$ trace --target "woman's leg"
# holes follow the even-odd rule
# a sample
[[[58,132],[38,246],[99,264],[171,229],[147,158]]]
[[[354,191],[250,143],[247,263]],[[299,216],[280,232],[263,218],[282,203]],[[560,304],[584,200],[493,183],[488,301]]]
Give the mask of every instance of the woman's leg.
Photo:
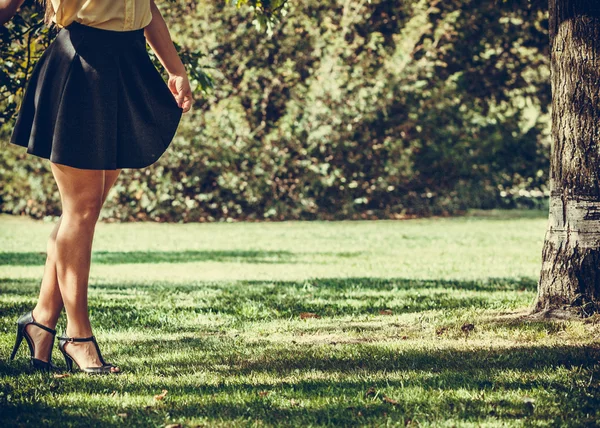
[[[63,211],[61,224],[57,234],[55,247],[56,257],[56,270],[60,292],[67,315],[67,324],[66,335],[73,337],[88,337],[93,335],[88,315],[88,307],[87,296],[92,244],[96,222],[97,222],[105,193],[106,171],[82,170],[52,163],[52,170],[60,192]],[[65,348],[77,363],[83,367],[95,367],[101,365],[93,344],[89,341],[80,343],[69,343]]]
[[[38,302],[33,311],[33,316],[36,321],[51,328],[55,328],[57,322],[63,307],[63,302],[59,287],[56,269],[56,237],[62,222],[62,216],[61,216],[52,231],[48,240],[47,247],[47,256]],[[33,325],[28,325],[26,328],[27,332],[33,340],[35,344],[35,358],[46,361],[51,352],[52,336],[47,332]],[[120,170],[106,170],[104,177],[104,183],[102,195],[102,205],[104,204],[110,190],[116,181],[120,173]]]
[[[52,231],[47,243],[47,256],[40,291],[38,302],[32,313],[33,317],[37,322],[54,329],[58,320],[61,311],[63,307],[63,301],[58,286],[58,281],[56,275],[56,254],[55,249],[56,237],[62,221],[62,216],[61,216]],[[46,362],[51,352],[52,340],[52,335],[42,329],[30,324],[26,328],[27,333],[32,339],[35,345],[34,350],[35,359],[36,358]]]
[[[38,303],[34,309],[34,319],[39,322],[52,328],[56,326],[60,313],[63,307],[62,299],[58,287],[58,283],[56,275],[56,254],[55,249],[56,241],[56,237],[62,221],[62,216],[61,216],[50,234],[47,244],[47,257],[44,270]]]
[[[121,171],[122,170],[106,170],[105,172],[104,189],[103,187],[102,205],[103,205],[107,198],[108,194],[112,187],[115,183]]]

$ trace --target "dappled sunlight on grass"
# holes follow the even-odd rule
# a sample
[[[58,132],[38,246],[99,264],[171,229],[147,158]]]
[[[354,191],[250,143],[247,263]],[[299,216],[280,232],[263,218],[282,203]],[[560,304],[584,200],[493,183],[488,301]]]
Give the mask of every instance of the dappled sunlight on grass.
[[[293,253],[289,251],[168,251],[151,251],[110,252],[102,251],[93,253],[92,263],[113,265],[124,264],[186,263],[206,261],[250,263],[294,263],[307,258],[307,254],[321,258],[320,263],[327,263],[327,259],[334,259],[339,257],[348,258],[360,256],[360,252],[347,252],[337,253],[325,252],[321,253],[317,252],[305,254],[299,253]],[[43,266],[45,262],[45,253],[35,252],[21,253],[13,252],[5,253],[0,251],[0,266]],[[312,258],[307,261],[315,262]]]
[[[0,418],[10,425],[61,424],[75,426],[161,426],[172,423],[212,426],[284,425],[289,426],[368,426],[416,424],[424,426],[593,425],[600,407],[600,320],[547,322],[525,318],[534,295],[545,217],[496,215],[408,222],[338,222],[211,225],[101,224],[89,295],[91,319],[105,358],[126,370],[121,375],[90,378],[80,373],[58,379],[30,371],[22,348],[15,363],[6,362],[14,340],[14,320],[35,304],[43,259],[30,242],[19,249],[14,243],[47,229],[51,225],[10,218],[11,230],[0,229],[0,391]],[[53,359],[63,366],[60,353],[54,349]],[[167,389],[163,400],[153,398]]]

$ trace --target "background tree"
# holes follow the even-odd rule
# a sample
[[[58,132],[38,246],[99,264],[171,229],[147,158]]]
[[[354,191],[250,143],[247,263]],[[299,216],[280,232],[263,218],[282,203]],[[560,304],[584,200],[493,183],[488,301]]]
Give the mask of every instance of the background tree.
[[[580,0],[550,0],[550,29],[552,84],[552,135],[553,147],[551,159],[551,194],[549,223],[543,251],[543,261],[536,306],[537,311],[550,311],[556,314],[566,309],[582,315],[589,315],[598,310],[600,301],[600,132],[600,73],[599,69],[600,51],[600,3]]]

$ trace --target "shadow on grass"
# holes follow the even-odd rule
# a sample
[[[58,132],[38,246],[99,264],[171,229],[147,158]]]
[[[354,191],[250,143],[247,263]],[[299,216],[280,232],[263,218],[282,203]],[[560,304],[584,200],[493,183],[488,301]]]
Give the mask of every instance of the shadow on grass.
[[[341,278],[337,277],[327,278],[322,277],[303,281],[273,281],[269,282],[256,280],[239,281],[245,285],[258,285],[268,283],[282,287],[313,286],[339,292],[346,292],[363,289],[384,291],[442,289],[450,291],[454,290],[499,292],[504,291],[535,291],[537,286],[537,280],[525,277],[519,278],[490,278],[478,280],[446,280],[442,279],[428,280],[405,278],[389,278],[363,277]]]
[[[92,263],[99,264],[144,264],[204,262],[208,261],[219,262],[231,262],[260,264],[297,263],[300,258],[306,256],[327,256],[348,258],[361,256],[362,252],[331,252],[297,253],[285,251],[242,250],[220,251],[165,251],[145,252],[141,251],[123,252],[107,252],[99,251],[92,254]],[[47,254],[40,252],[0,252],[0,266],[44,266]]]
[[[131,340],[119,344],[116,353],[105,352],[106,360],[135,359],[125,371],[138,375],[155,375],[160,377],[182,376],[181,385],[187,384],[183,376],[204,371],[228,377],[248,376],[254,379],[265,374],[290,380],[294,374],[320,372],[337,374],[403,372],[419,378],[418,384],[430,387],[445,388],[467,387],[528,388],[547,382],[544,386],[549,387],[554,380],[543,380],[527,375],[520,378],[514,373],[506,377],[496,376],[501,371],[511,370],[526,373],[539,373],[562,368],[593,369],[600,374],[600,344],[592,346],[563,345],[559,346],[538,345],[466,349],[456,346],[460,341],[445,348],[399,347],[383,341],[374,343],[330,344],[296,344],[261,341],[248,341],[220,336],[200,338],[190,337],[169,339]],[[22,350],[14,362],[0,361],[0,376],[8,376],[36,373],[27,366],[26,352]],[[97,377],[94,382],[100,389],[104,380],[112,382],[113,377]],[[136,381],[129,379],[127,392],[141,392],[135,388]],[[151,386],[152,381],[144,378],[137,388],[144,388]],[[212,386],[195,386],[213,393]],[[597,380],[589,379],[589,384],[600,386]],[[62,359],[57,359],[58,363],[64,365]],[[190,379],[194,386],[198,380]],[[253,387],[260,386],[253,380]],[[232,388],[241,387],[237,382]],[[160,378],[155,386],[160,386]]]
[[[348,278],[330,277],[321,277],[299,281],[276,281],[254,280],[226,281],[209,281],[178,284],[154,282],[147,284],[143,283],[135,284],[131,282],[103,284],[90,284],[90,288],[112,290],[124,290],[136,287],[150,292],[154,291],[161,292],[169,291],[186,292],[192,292],[200,290],[204,287],[224,289],[230,289],[236,287],[260,287],[264,286],[275,287],[282,290],[312,287],[319,289],[341,292],[350,292],[364,290],[384,291],[442,289],[449,291],[455,290],[500,292],[513,291],[535,291],[537,287],[537,279],[525,277],[517,278],[489,278],[477,280],[447,280],[441,279],[427,280],[404,278],[353,277]],[[39,282],[28,279],[0,278],[0,290],[4,293],[12,293],[20,295],[31,294],[39,287]]]
[[[35,403],[30,403],[8,404],[0,408],[0,422],[6,427],[37,427],[48,426],[46,427],[59,426],[63,427],[70,426],[95,427],[118,425],[116,412],[90,412],[88,408],[78,409],[50,406],[40,402]]]
[[[156,359],[151,365],[158,373],[175,375],[181,367],[187,367],[191,370],[206,370],[227,375],[253,375],[266,373],[284,376],[300,371],[324,371],[347,372],[360,371],[371,372],[395,370],[422,371],[437,373],[444,371],[467,372],[481,370],[484,376],[486,370],[519,370],[525,372],[549,369],[596,366],[600,369],[600,346],[550,346],[542,345],[502,347],[483,349],[462,349],[446,343],[447,349],[430,349],[399,347],[386,342],[339,344],[296,344],[287,342],[259,341],[247,341],[218,336],[199,338],[188,337],[169,340],[140,340],[120,349],[119,353],[133,357],[148,358],[148,363]],[[198,359],[189,357],[199,354],[203,357]],[[498,379],[494,383],[504,384],[504,380]]]
[[[526,306],[531,298],[531,293],[535,288],[535,281],[528,279],[494,279],[482,281],[453,281],[435,280],[427,281],[398,278],[387,279],[371,278],[320,278],[308,281],[257,281],[211,282],[193,284],[154,284],[137,286],[133,284],[107,284],[91,285],[90,300],[91,319],[94,324],[106,329],[118,329],[128,326],[169,330],[175,328],[181,331],[196,331],[194,324],[199,317],[207,315],[220,315],[237,322],[288,319],[297,318],[301,312],[311,312],[323,317],[377,315],[384,309],[396,314],[415,313],[433,310],[486,309],[497,309]],[[30,280],[0,280],[0,328],[12,325],[14,319],[31,308],[37,295],[38,283]]]
[[[597,362],[600,355],[599,347],[557,346],[518,346],[508,349],[424,349],[391,350],[386,345],[333,347],[298,346],[288,347],[220,340],[216,341],[187,338],[183,340],[134,341],[138,354],[147,361],[138,360],[125,381],[109,376],[90,378],[80,375],[54,382],[41,382],[38,401],[46,394],[59,398],[63,395],[84,393],[109,398],[114,394],[151,397],[167,387],[168,396],[165,402],[150,409],[142,405],[130,406],[127,412],[129,424],[145,421],[163,422],[164,418],[208,418],[216,421],[231,422],[239,419],[257,421],[266,424],[307,425],[353,426],[389,420],[402,421],[404,417],[432,422],[449,419],[478,422],[486,418],[508,420],[524,418],[528,420],[583,425],[593,422],[600,402],[600,386],[597,380],[587,382],[600,374]],[[38,422],[45,418],[59,417],[55,410],[49,410],[45,404],[5,403],[6,396],[19,397],[19,392],[7,383],[0,401],[12,421]],[[120,410],[82,401],[81,408],[71,408],[73,413],[96,415],[99,422],[107,423],[108,415],[115,415]],[[541,392],[546,408],[536,412],[523,398]],[[145,356],[141,349],[157,345],[162,352],[159,357]],[[15,370],[0,361],[0,376],[15,376]],[[209,382],[204,382],[194,375],[203,372],[218,375]],[[558,378],[548,375],[576,367],[577,371]],[[389,395],[395,402],[382,402],[383,395]],[[374,394],[366,394],[372,387]],[[67,422],[79,423],[74,418]]]
[[[313,393],[329,401],[315,406],[309,401],[297,398],[293,389],[271,393],[255,389],[243,395],[239,392],[231,391],[235,398],[231,401],[225,392],[209,395],[196,390],[184,400],[168,398],[162,405],[139,407],[128,406],[126,420],[116,421],[122,409],[88,406],[67,413],[60,409],[47,406],[26,404],[10,406],[5,411],[5,421],[12,425],[33,426],[50,421],[60,421],[60,426],[164,426],[165,421],[179,421],[205,419],[206,424],[188,426],[328,426],[332,427],[385,426],[417,426],[423,423],[442,423],[450,418],[454,421],[469,421],[474,424],[489,417],[490,423],[502,422],[502,427],[522,419],[539,423],[558,422],[568,423],[568,426],[594,426],[596,419],[590,416],[582,418],[568,415],[568,405],[559,405],[561,416],[552,418],[542,415],[534,416],[530,407],[524,401],[488,400],[483,403],[464,397],[439,397],[433,402],[424,402],[417,397],[406,400],[397,400],[392,404],[382,401],[381,396],[371,399],[355,398],[364,394],[366,385],[356,388],[348,388],[343,385],[337,388],[329,384],[313,385]],[[593,415],[595,403],[589,398],[577,403],[582,410],[589,409],[588,415]],[[333,389],[344,395],[326,394]],[[574,404],[571,399],[566,401],[570,404]],[[149,397],[153,392],[146,391]]]
[[[389,308],[396,314],[438,309],[440,314],[449,309],[492,308],[499,302],[505,306],[508,297],[535,290],[534,280],[494,279],[482,281],[424,281],[399,278],[320,278],[309,281],[285,282],[254,281],[171,284],[103,284],[92,286],[91,312],[94,325],[103,329],[143,331],[150,327],[154,337],[107,342],[103,348],[106,359],[121,364],[129,375],[90,378],[80,375],[62,379],[41,380],[27,368],[23,349],[16,363],[0,362],[0,408],[5,425],[40,425],[105,426],[110,425],[153,426],[197,417],[226,425],[249,424],[301,426],[312,425],[349,426],[403,424],[409,419],[425,422],[501,420],[505,424],[522,418],[543,424],[592,425],[600,402],[599,367],[600,347],[519,345],[508,348],[465,346],[464,339],[447,340],[426,348],[417,342],[401,342],[397,339],[355,343],[274,341],[261,340],[259,332],[251,341],[228,333],[232,319],[248,330],[251,322],[296,318],[301,311],[318,312],[321,316],[376,315],[381,308]],[[32,307],[39,285],[32,280],[0,280],[0,331],[12,332],[16,317]],[[308,321],[299,334],[324,336],[355,328],[366,334],[381,327],[325,319]],[[478,327],[486,323],[496,328],[546,330],[558,324],[550,322],[509,321],[479,321]],[[129,404],[126,422],[116,415],[123,411],[115,404],[113,393],[145,397],[151,405]],[[521,397],[538,395],[549,410],[534,411]],[[224,322],[208,328],[197,321],[204,315],[223,315]],[[154,403],[152,397],[166,387],[170,391],[164,403]],[[47,405],[55,401],[73,403],[59,410]],[[371,386],[382,395],[365,396]],[[384,394],[396,400],[395,404],[380,400]],[[144,293],[127,295],[132,288]],[[186,331],[194,333],[180,337]]]

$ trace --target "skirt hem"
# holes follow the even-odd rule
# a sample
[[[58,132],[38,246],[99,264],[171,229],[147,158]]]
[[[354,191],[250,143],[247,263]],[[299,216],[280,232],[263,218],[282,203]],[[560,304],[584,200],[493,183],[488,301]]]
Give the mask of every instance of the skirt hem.
[[[109,166],[102,166],[74,164],[74,163],[68,160],[62,160],[56,156],[37,153],[27,150],[26,153],[41,159],[45,159],[52,163],[67,166],[73,168],[85,170],[105,170],[136,169],[146,168],[153,165],[159,161],[160,157],[150,163],[138,164],[128,164]],[[14,142],[9,142],[13,145],[27,149],[27,147]]]

